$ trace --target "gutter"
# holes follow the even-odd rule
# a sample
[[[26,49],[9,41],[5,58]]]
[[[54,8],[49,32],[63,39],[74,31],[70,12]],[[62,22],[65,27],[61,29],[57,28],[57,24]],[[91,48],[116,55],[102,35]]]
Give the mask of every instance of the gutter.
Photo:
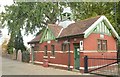
[[[68,36],[58,37],[55,39],[67,38],[69,38],[80,37],[84,38],[84,34],[82,32],[82,34],[70,35]]]

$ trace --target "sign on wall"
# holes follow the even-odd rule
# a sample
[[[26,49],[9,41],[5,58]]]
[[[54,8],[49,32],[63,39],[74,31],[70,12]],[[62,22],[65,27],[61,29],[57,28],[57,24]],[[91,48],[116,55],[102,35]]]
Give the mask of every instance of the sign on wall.
[[[80,41],[80,50],[83,50],[83,41]]]

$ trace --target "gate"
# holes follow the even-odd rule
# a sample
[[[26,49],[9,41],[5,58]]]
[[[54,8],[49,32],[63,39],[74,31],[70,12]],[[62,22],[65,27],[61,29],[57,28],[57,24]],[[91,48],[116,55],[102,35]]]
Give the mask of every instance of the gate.
[[[112,77],[116,76],[120,76],[120,59],[112,58],[90,58],[86,56],[84,58],[84,73],[88,73],[95,74],[103,76],[114,76]]]

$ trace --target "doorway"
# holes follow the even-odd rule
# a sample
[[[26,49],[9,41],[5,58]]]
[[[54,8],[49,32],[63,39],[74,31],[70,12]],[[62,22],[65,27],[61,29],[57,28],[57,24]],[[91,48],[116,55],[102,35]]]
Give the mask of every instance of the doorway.
[[[80,49],[79,45],[80,47],[79,43],[74,43],[74,69],[75,69],[79,70],[80,64],[80,51],[79,53]]]

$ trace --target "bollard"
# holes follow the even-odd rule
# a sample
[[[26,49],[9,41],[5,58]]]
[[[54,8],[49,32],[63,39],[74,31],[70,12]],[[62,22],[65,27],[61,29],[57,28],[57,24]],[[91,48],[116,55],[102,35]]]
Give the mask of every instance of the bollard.
[[[84,59],[84,73],[88,73],[88,56],[85,56]]]

